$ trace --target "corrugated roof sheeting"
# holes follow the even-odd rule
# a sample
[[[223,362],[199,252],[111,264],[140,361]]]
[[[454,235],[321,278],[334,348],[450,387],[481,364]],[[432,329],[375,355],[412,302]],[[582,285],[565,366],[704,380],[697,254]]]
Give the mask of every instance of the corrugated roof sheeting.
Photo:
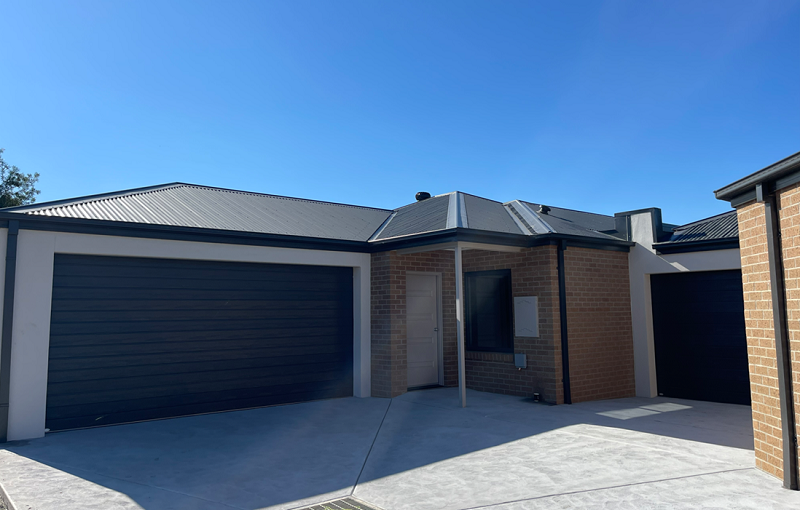
[[[610,231],[615,229],[615,221],[613,216],[608,216],[604,215],[549,206],[550,210],[545,218],[555,217],[567,221],[584,228],[596,231]],[[525,202],[528,205],[535,211],[539,210],[540,204]]]
[[[675,229],[667,243],[679,243],[727,239],[737,239],[739,234],[738,227],[738,219],[735,211],[731,211],[726,213],[681,226]]]
[[[462,197],[465,202],[467,221],[468,228],[473,229],[519,234],[523,233],[509,214],[505,207],[501,203],[475,196],[461,193]]]
[[[319,238],[366,241],[392,212],[385,210],[304,200],[190,185],[173,185],[140,193],[127,193],[116,196],[23,210],[27,214],[162,225],[288,235]]]
[[[449,195],[442,195],[411,204],[396,210],[396,214],[381,232],[377,240],[419,233],[445,229],[447,224],[448,205],[450,200]]]

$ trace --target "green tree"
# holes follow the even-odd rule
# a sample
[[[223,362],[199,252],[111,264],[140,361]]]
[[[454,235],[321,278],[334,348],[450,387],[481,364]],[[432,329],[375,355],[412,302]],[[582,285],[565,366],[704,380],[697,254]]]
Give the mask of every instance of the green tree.
[[[2,154],[5,150],[0,147],[0,208],[31,204],[35,202],[36,196],[40,191],[35,186],[39,178],[39,173],[29,174],[25,174],[20,171],[18,167],[7,164],[3,159]]]

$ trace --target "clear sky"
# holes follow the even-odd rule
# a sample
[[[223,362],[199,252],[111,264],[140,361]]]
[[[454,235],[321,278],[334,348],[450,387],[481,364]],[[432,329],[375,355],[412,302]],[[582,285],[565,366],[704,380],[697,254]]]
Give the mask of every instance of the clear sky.
[[[438,194],[458,190],[501,201],[520,199],[607,214],[644,207],[662,207],[666,222],[685,223],[730,209],[713,198],[713,190],[800,150],[800,0],[646,1],[303,1],[7,1],[0,4],[0,143],[6,160],[27,172],[39,172],[42,201],[176,181],[388,208],[412,202],[416,190]]]

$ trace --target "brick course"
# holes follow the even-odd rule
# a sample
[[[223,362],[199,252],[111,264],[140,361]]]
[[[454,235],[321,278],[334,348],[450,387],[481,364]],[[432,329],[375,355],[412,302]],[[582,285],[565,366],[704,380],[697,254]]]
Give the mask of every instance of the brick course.
[[[634,396],[633,352],[627,253],[569,247],[565,252],[565,257],[572,393],[574,402]],[[527,354],[528,369],[518,370],[510,353],[465,352],[467,388],[527,397],[538,391],[545,401],[563,403],[558,289],[557,250],[556,246],[540,246],[516,252],[464,251],[463,256],[464,272],[503,269],[512,270],[512,296],[537,296],[539,305],[539,338],[514,337],[514,352]],[[372,391],[374,396],[394,397],[407,391],[405,277],[406,271],[437,272],[442,274],[443,339],[445,386],[457,386],[454,255],[450,250],[401,255],[391,252],[372,254]]]
[[[477,352],[467,352],[465,356],[467,387],[483,391],[530,397],[535,392],[540,393],[542,399],[552,402],[563,403],[558,292],[557,254],[555,245],[525,249],[521,252],[498,252],[471,250],[463,253],[463,268],[465,272],[505,269],[512,270],[512,296],[537,296],[539,311],[539,338],[514,337],[514,352],[527,354],[528,369],[519,370],[514,366],[513,355]]]
[[[573,402],[636,396],[635,389],[632,327],[628,261],[628,253],[569,247],[564,253],[571,392]]]
[[[745,310],[745,319],[747,335],[756,467],[779,478],[783,477],[781,422],[778,387],[777,368],[767,245],[765,208],[763,204],[752,202],[737,208]],[[779,192],[779,211],[782,252],[784,259],[784,272],[792,365],[794,377],[793,388],[796,415],[800,407],[800,186],[796,185]],[[795,416],[796,422],[800,424],[800,416]]]

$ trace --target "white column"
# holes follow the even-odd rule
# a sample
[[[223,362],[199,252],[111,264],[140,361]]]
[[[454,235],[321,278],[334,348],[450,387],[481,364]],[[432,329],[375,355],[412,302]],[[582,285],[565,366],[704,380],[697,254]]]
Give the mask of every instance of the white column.
[[[465,359],[464,332],[464,308],[463,285],[462,254],[462,247],[457,242],[455,250],[455,269],[456,303],[457,335],[458,367],[458,372],[459,392],[461,407],[466,407]]]

